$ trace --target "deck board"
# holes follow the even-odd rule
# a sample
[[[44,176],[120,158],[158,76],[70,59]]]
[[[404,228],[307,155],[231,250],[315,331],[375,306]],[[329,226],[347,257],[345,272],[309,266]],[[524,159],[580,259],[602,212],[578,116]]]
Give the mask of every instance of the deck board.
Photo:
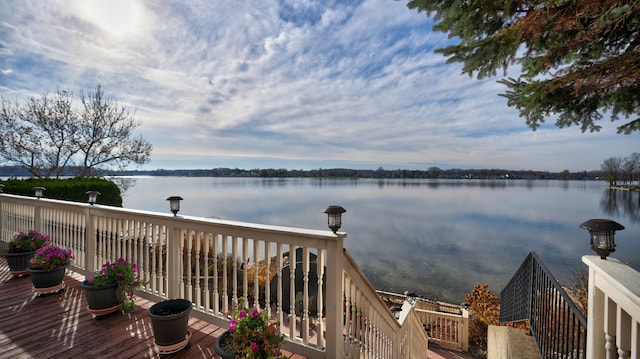
[[[0,329],[0,359],[11,358],[149,358],[220,358],[213,349],[216,338],[223,333],[224,329],[191,316],[189,322],[189,329],[192,334],[187,348],[173,354],[160,355],[155,344],[148,309],[155,303],[136,296],[136,309],[126,314],[119,312],[96,318],[88,311],[84,291],[78,287],[84,276],[68,270],[64,280],[66,289],[59,293],[36,296],[33,292],[30,278],[26,276],[17,278],[10,275],[5,258],[0,258]],[[304,358],[298,355],[287,353],[292,358]]]

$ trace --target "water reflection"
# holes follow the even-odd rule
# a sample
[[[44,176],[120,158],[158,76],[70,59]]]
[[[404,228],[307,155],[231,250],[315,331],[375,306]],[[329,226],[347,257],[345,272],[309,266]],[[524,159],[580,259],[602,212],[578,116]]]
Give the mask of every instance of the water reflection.
[[[640,192],[616,190],[607,189],[603,193],[601,203],[602,211],[609,216],[614,216],[623,218],[632,223],[636,223],[640,222]]]
[[[400,292],[408,289],[429,297],[460,302],[476,283],[488,283],[491,289],[498,293],[530,251],[535,251],[560,280],[570,277],[572,272],[583,267],[580,256],[590,253],[588,233],[579,228],[579,224],[590,218],[608,218],[625,225],[626,229],[615,234],[619,249],[612,256],[631,263],[640,264],[640,232],[638,224],[639,193],[610,192],[604,182],[584,181],[518,180],[408,180],[291,178],[286,179],[238,178],[147,177],[137,179],[137,184],[124,194],[124,207],[163,212],[169,211],[165,198],[171,195],[182,195],[181,213],[250,222],[308,228],[326,229],[326,215],[321,212],[328,205],[339,204],[349,211],[344,214],[342,230],[349,234],[344,244],[376,288]]]

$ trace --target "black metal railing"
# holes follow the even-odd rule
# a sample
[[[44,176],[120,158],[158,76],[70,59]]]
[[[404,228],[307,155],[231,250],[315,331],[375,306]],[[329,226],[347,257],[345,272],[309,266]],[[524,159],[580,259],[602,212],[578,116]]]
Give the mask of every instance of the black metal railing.
[[[561,285],[542,262],[535,252],[531,251],[502,292],[500,297],[501,305],[500,320],[501,324],[517,323],[528,321],[531,333],[535,339],[542,358],[560,358],[564,359],[585,358],[586,354],[586,334],[587,322],[584,315],[577,307]]]

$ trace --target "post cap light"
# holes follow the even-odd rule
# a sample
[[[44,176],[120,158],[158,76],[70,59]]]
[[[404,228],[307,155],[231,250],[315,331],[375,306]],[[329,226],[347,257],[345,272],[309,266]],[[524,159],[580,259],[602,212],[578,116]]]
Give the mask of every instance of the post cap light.
[[[328,215],[328,226],[335,234],[341,227],[341,215],[347,211],[341,206],[331,205],[322,211]]]
[[[46,189],[45,187],[34,187],[31,189],[35,192],[35,196],[39,199],[43,196],[43,194]]]
[[[166,199],[170,202],[170,209],[172,213],[176,216],[180,209],[180,201],[184,199],[183,198],[179,196],[171,196]]]
[[[92,205],[96,204],[97,196],[100,195],[100,192],[96,191],[87,191],[86,193],[88,196],[88,203],[89,203]]]
[[[4,184],[0,184],[0,193],[3,193],[5,185]]]
[[[611,253],[615,251],[615,246],[614,235],[616,230],[623,230],[625,227],[614,221],[606,219],[590,219],[581,224],[580,227],[589,231],[591,248],[604,260]]]

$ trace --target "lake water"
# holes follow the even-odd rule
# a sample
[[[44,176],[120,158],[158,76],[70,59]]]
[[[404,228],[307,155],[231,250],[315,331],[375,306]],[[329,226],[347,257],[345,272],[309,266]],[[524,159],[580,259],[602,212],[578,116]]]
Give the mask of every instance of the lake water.
[[[590,250],[588,232],[578,227],[587,219],[598,218],[613,219],[627,228],[616,233],[617,251],[611,255],[638,268],[640,261],[640,193],[608,190],[606,182],[587,181],[515,180],[400,180],[291,178],[281,179],[197,177],[137,177],[134,185],[123,194],[123,207],[169,213],[168,196],[182,195],[181,214],[304,228],[326,229],[326,215],[321,211],[328,205],[341,205],[346,209],[341,230],[348,234],[344,244],[376,289],[398,292],[410,290],[430,298],[459,303],[477,283],[488,283],[491,290],[498,295],[530,251],[535,251],[561,282],[568,280],[574,271],[585,268],[581,261],[582,254],[595,254]]]

